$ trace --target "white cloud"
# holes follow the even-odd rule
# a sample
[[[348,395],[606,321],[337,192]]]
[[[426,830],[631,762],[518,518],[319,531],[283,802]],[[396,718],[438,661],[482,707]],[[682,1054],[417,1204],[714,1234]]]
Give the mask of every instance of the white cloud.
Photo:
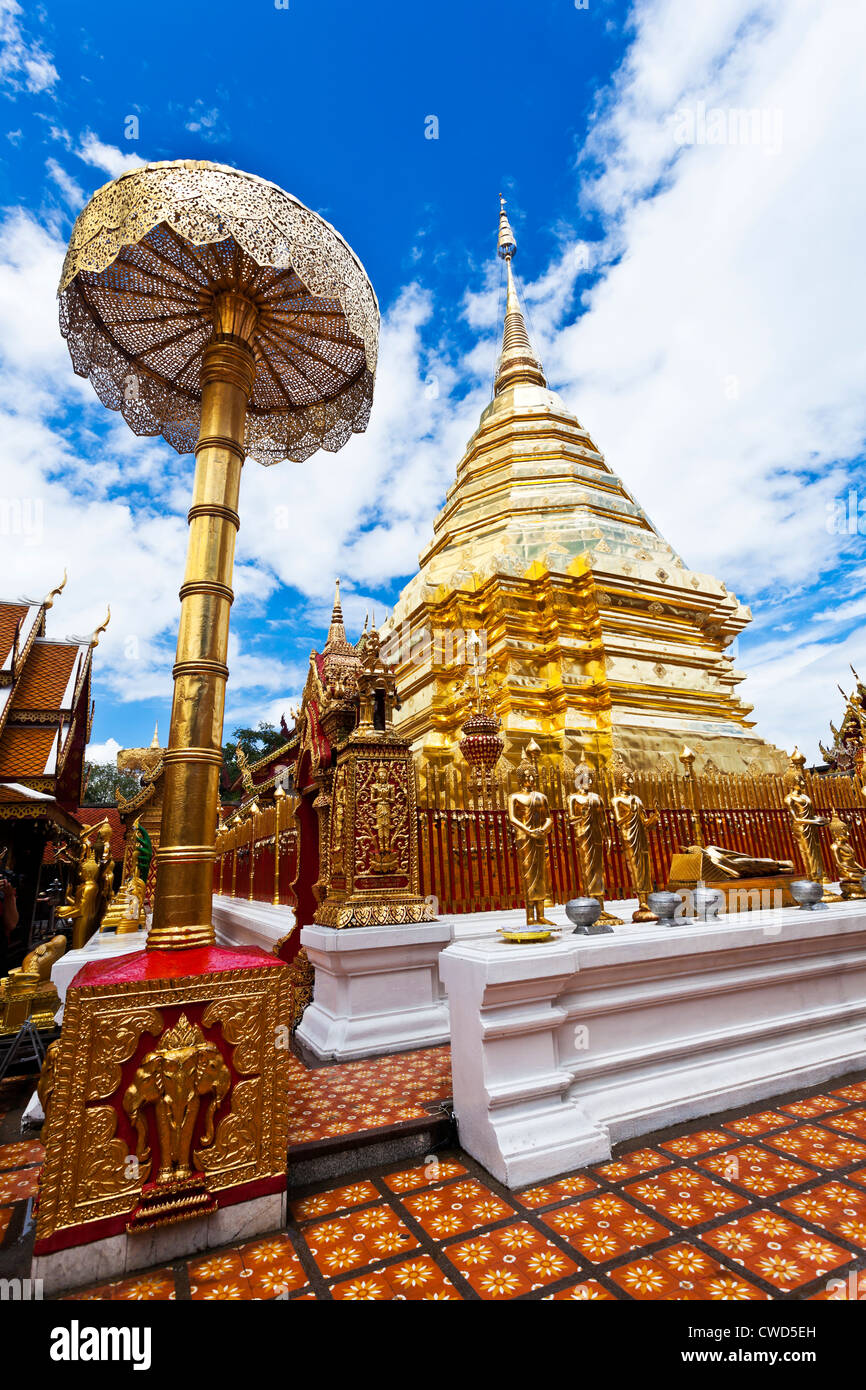
[[[99,764],[111,763],[115,765],[117,753],[121,751],[122,746],[114,738],[110,738],[103,743],[91,743],[87,745],[85,756],[87,761]]]
[[[809,594],[823,606],[832,595],[823,577],[862,553],[862,540],[830,534],[826,506],[856,479],[866,426],[864,393],[866,285],[861,266],[866,186],[853,172],[861,162],[864,98],[861,57],[866,36],[866,11],[853,5],[825,6],[813,0],[737,0],[725,6],[694,6],[679,0],[642,0],[635,8],[635,37],[626,62],[599,106],[598,120],[578,167],[584,207],[601,215],[606,239],[596,250],[604,273],[583,295],[585,311],[575,324],[552,336],[567,288],[581,285],[568,249],[545,277],[552,314],[536,286],[527,287],[536,329],[541,328],[545,365],[599,445],[675,548],[698,570],[714,572],[756,607],[756,635],[743,639],[741,665],[754,672],[742,691],[753,704],[759,733],[790,743],[795,723],[800,745],[816,753],[818,737],[839,709],[832,673],[842,660],[843,634],[797,646],[796,636],[772,659],[764,659],[761,610],[796,594],[801,624]],[[751,122],[744,126],[747,144],[677,144],[675,123],[702,101],[704,110],[782,112],[782,143],[774,120],[766,144],[753,143]]]
[[[188,119],[185,125],[186,130],[199,135],[208,142],[214,142],[227,140],[230,133],[218,107],[214,106],[208,107],[201,99],[197,99],[188,112]]]
[[[131,170],[141,166],[148,161],[135,154],[124,153],[117,147],[105,143],[88,130],[83,135],[75,152],[84,162],[104,171],[112,178],[116,178]]]
[[[13,93],[24,91],[32,95],[50,92],[58,80],[58,73],[52,62],[52,55],[46,52],[40,41],[29,37],[23,30],[20,20],[23,13],[21,6],[14,0],[0,0],[0,81]]]
[[[56,183],[69,207],[74,211],[79,210],[85,200],[85,195],[81,187],[54,158],[49,158],[46,162],[46,168],[52,180]]]

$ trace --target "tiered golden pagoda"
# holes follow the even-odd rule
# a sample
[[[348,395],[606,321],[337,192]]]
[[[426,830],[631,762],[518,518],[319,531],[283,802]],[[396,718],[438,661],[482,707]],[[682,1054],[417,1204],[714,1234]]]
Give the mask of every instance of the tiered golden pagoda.
[[[473,629],[486,633],[488,671],[506,737],[506,758],[517,761],[531,738],[537,739],[545,756],[609,760],[616,747],[637,771],[655,768],[661,753],[673,761],[685,740],[721,771],[783,771],[785,755],[752,733],[751,707],[738,700],[735,689],[742,679],[726,649],[752,616],[718,579],[688,569],[602,457],[591,436],[550,388],[527,333],[511,263],[517,246],[502,202],[498,249],[506,265],[507,295],[503,342],[492,400],[469,443],[416,575],[406,586],[382,635],[397,672],[401,703],[396,726],[422,761],[443,765],[459,761],[460,728],[470,710],[459,694],[461,644]]]

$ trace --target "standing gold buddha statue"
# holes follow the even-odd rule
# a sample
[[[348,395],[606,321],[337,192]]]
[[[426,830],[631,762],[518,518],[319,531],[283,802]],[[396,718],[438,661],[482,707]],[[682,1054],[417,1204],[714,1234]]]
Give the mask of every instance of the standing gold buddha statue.
[[[802,858],[806,874],[813,881],[823,885],[823,902],[834,902],[839,900],[839,895],[830,889],[819,833],[820,827],[828,824],[828,817],[816,816],[812,800],[809,794],[804,774],[805,756],[795,748],[783,780],[787,794],[784,799],[791,819],[791,828]]]
[[[647,899],[654,886],[648,828],[658,820],[657,812],[647,815],[641,799],[633,792],[634,772],[620,759],[616,759],[614,769],[615,794],[611,804],[620,833],[633,891],[638,900],[638,907],[631,917],[635,923],[649,923],[658,921],[658,917],[650,910]]]
[[[550,893],[547,863],[547,839],[554,827],[547,798],[537,787],[537,771],[533,762],[525,758],[518,767],[519,791],[511,794],[508,804],[508,820],[514,831],[521,871],[527,927],[556,925],[544,916],[545,902]],[[527,750],[528,754],[538,746],[531,743]]]
[[[569,821],[575,832],[584,895],[598,899],[602,909],[596,923],[605,925],[620,924],[622,920],[605,910],[604,886],[604,848],[609,842],[606,812],[600,796],[592,789],[593,771],[583,760],[575,770],[575,791],[569,795],[567,807]]]

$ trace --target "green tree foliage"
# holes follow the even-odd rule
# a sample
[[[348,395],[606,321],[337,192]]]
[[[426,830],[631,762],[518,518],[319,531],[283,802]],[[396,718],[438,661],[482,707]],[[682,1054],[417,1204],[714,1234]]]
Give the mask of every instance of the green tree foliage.
[[[223,750],[223,771],[222,792],[223,800],[231,800],[240,799],[237,791],[230,793],[229,789],[240,778],[241,770],[236,760],[238,747],[242,747],[250,763],[254,762],[280,747],[286,742],[282,731],[272,724],[264,721],[260,721],[255,728],[237,728],[233,731],[232,740],[225,743]]]
[[[116,789],[119,791],[126,800],[136,794],[140,789],[138,777],[129,772],[119,772],[114,762],[99,763],[85,762],[85,787],[83,805],[117,805]]]

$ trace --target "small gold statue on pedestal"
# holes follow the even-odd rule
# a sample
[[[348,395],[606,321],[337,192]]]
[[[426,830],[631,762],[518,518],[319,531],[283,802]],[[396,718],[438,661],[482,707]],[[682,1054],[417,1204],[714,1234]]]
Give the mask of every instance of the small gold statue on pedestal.
[[[819,832],[819,828],[828,824],[827,817],[816,816],[811,798],[808,792],[804,774],[805,756],[795,747],[783,780],[788,793],[785,797],[785,804],[791,817],[792,831],[802,857],[806,873],[811,880],[823,886],[822,902],[837,902],[841,897],[829,887],[830,882],[825,867]]]
[[[568,797],[568,818],[575,830],[583,891],[586,896],[598,898],[602,910],[595,923],[606,925],[621,924],[622,920],[605,910],[603,848],[609,842],[607,820],[601,797],[592,789],[593,771],[585,761],[581,761],[574,773],[576,791]]]
[[[526,929],[503,932],[505,939],[511,941],[548,940],[551,934],[547,929],[556,925],[544,916],[545,901],[550,895],[547,865],[547,839],[553,828],[547,797],[537,789],[537,759],[541,749],[532,739],[526,748],[526,756],[518,768],[519,791],[511,794],[508,804],[508,820],[514,831],[520,866],[526,916]]]
[[[850,838],[850,830],[834,807],[829,826],[831,837],[831,848],[842,894],[845,899],[862,899],[866,898],[861,881],[866,873],[866,869],[858,862]]]
[[[68,897],[65,905],[56,910],[55,919],[72,921],[72,949],[80,949],[97,928],[102,905],[100,891],[100,866],[89,838],[85,836],[82,841],[77,861],[78,881],[72,898]]]
[[[631,789],[634,781],[634,773],[622,759],[618,757],[614,759],[614,778],[615,794],[612,800],[612,808],[620,833],[633,889],[639,904],[631,919],[637,923],[651,923],[660,920],[648,907],[647,896],[654,888],[649,840],[647,829],[659,819],[657,813],[646,814],[642,801]]]

